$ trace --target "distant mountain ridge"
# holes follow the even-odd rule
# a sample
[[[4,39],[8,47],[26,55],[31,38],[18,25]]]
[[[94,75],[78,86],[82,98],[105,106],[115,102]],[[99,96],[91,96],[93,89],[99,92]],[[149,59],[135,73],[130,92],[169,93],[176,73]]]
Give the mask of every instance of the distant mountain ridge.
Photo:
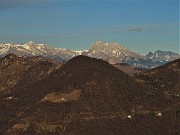
[[[15,54],[19,56],[38,56],[40,55],[45,57],[54,59],[58,61],[68,60],[75,56],[79,55],[81,52],[80,50],[80,52],[67,49],[55,48],[51,46],[44,44],[35,44],[34,42],[30,41],[24,44],[20,44],[10,43],[0,44],[0,55],[3,56],[4,56],[11,53]]]
[[[162,51],[158,50],[153,53],[151,52],[145,55],[142,55],[138,53],[132,51],[118,44],[113,42],[109,43],[98,41],[92,44],[90,49],[88,50],[84,50],[80,51],[67,49],[57,48],[44,44],[35,44],[34,42],[30,41],[24,44],[6,43],[0,44],[0,57],[2,57],[8,54],[15,54],[19,56],[42,56],[44,57],[53,59],[57,61],[66,61],[76,56],[81,55],[85,55],[91,57],[105,60],[112,64],[119,63],[126,63],[137,68],[154,68],[165,64],[176,59],[180,58],[179,54],[168,51]]]

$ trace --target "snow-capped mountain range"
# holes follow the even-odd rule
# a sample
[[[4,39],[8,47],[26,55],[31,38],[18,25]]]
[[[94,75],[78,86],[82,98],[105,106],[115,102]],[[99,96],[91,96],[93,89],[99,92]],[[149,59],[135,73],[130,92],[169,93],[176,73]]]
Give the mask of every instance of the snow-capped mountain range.
[[[92,44],[90,49],[88,50],[83,50],[81,51],[58,48],[55,48],[51,46],[44,44],[35,44],[34,42],[30,41],[24,44],[6,43],[0,44],[0,57],[2,57],[6,55],[11,53],[15,54],[19,56],[37,56],[41,55],[41,56],[54,59],[57,61],[66,61],[78,55],[86,55],[90,57],[94,57],[99,59],[103,59],[107,61],[112,64],[119,63],[126,63],[132,66],[139,68],[153,68],[159,66],[176,59],[180,58],[179,54],[167,51],[161,51],[159,50],[153,53],[151,52],[145,55],[142,55],[129,50],[126,48],[116,43],[108,43],[100,41],[98,41]]]
[[[11,53],[15,54],[19,56],[38,56],[40,55],[48,58],[52,58],[58,61],[68,60],[75,56],[79,55],[83,52],[81,51],[76,51],[67,49],[55,48],[51,46],[44,44],[35,44],[34,42],[30,41],[24,44],[20,44],[10,43],[0,44],[0,55],[3,56],[4,56]]]

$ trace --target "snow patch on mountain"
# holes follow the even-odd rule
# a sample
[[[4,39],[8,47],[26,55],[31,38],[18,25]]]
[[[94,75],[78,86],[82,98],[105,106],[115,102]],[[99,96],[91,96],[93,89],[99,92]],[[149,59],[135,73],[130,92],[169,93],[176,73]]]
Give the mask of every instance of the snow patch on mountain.
[[[140,68],[153,68],[159,66],[176,59],[180,58],[179,54],[168,51],[162,51],[158,50],[154,53],[150,52],[147,54],[143,55],[132,51],[117,43],[111,42],[109,43],[101,41],[98,41],[92,44],[89,50],[83,50],[85,51],[79,50],[73,50],[61,48],[57,48],[44,44],[37,44],[32,41],[30,41],[24,44],[6,43],[0,44],[0,57],[2,57],[8,54],[15,54],[19,56],[37,56],[41,55],[41,56],[54,59],[58,61],[66,61],[76,56],[81,55],[85,55],[87,56],[105,60],[110,62],[111,63],[115,63],[113,62],[120,63],[126,63],[132,66]]]

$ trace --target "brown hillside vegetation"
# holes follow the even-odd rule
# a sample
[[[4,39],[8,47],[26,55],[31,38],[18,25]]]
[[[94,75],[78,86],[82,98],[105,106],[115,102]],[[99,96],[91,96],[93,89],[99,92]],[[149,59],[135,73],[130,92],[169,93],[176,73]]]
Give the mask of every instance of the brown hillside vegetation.
[[[59,64],[45,61],[38,65],[33,67],[36,72],[26,72],[26,74],[14,76],[12,79],[17,80],[19,78],[25,82],[21,84],[20,82],[15,85],[9,87],[8,82],[6,87],[0,93],[0,109],[2,110],[0,113],[0,134],[51,134],[55,135],[59,134],[74,135],[93,135],[97,134],[110,135],[142,135],[147,134],[151,135],[155,133],[164,135],[175,134],[179,133],[180,115],[178,104],[180,104],[178,100],[169,98],[163,95],[154,95],[154,89],[145,84],[139,84],[125,73],[119,70],[113,66],[102,60],[85,56],[77,56],[61,66],[57,68]],[[22,65],[21,61],[20,67],[26,68],[32,64]],[[39,75],[40,71],[44,71],[43,77]],[[8,78],[5,74],[3,80]],[[49,67],[45,63],[51,63]],[[33,77],[35,73],[39,77]],[[53,69],[50,73],[48,69]],[[4,61],[6,57],[0,60]],[[20,59],[18,56],[15,60]],[[4,73],[3,68],[2,71]]]
[[[39,56],[26,58],[24,57],[19,57],[13,54],[9,54],[2,59],[0,59],[0,91],[6,90],[15,86],[19,84],[20,82],[20,85],[27,85],[28,83],[32,83],[31,84],[35,81],[39,80],[43,78],[48,74],[49,74],[53,71],[61,66],[61,64],[59,64],[53,60],[47,59]]]
[[[152,87],[153,89],[163,91],[167,93],[172,95],[174,94],[179,95],[180,93],[180,84],[179,86],[180,78],[180,59],[178,59],[176,60],[171,62],[163,66],[149,70],[145,72],[141,72],[141,73],[135,75],[138,80],[144,80],[144,82]]]

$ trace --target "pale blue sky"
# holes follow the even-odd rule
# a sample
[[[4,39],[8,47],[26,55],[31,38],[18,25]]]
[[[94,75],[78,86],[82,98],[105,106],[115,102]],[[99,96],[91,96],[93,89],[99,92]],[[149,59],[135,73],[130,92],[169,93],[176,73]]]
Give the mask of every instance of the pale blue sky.
[[[98,41],[98,40],[110,42],[116,42],[134,51],[141,53],[146,53],[150,51],[161,50],[166,50],[175,52],[179,52],[179,0],[104,0],[0,0],[0,42],[7,42],[24,43],[31,40],[37,43],[44,43],[63,48],[76,49],[88,49],[92,43]]]

